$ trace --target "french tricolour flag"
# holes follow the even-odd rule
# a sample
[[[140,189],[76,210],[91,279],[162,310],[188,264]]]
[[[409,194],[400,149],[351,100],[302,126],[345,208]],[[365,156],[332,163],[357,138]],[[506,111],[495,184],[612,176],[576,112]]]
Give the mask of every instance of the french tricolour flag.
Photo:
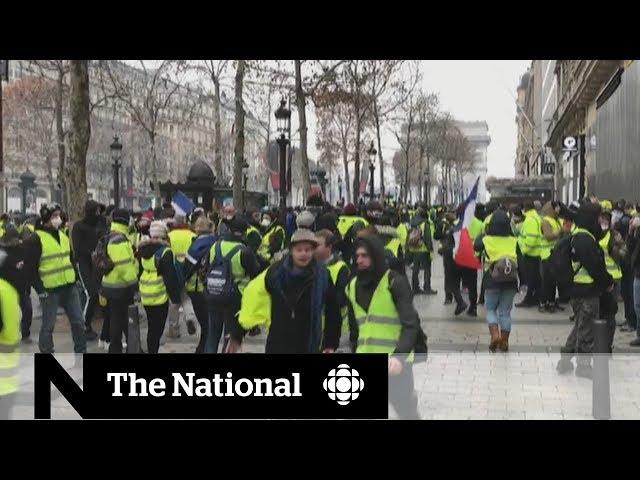
[[[184,193],[180,191],[176,191],[173,196],[171,204],[175,211],[179,215],[186,216],[190,214],[193,210],[195,205]]]
[[[453,252],[454,261],[457,265],[469,268],[477,269],[481,269],[481,264],[474,251],[473,245],[473,241],[470,236],[468,229],[474,217],[477,199],[479,176],[463,205],[463,209],[460,215],[458,223],[454,229],[454,238],[455,244]]]

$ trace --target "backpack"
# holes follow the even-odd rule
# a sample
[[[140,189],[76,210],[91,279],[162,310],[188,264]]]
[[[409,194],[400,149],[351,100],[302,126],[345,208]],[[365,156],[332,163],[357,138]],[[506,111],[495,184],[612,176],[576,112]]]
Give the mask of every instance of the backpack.
[[[91,256],[93,265],[99,276],[104,276],[109,274],[115,266],[108,254],[107,248],[110,241],[118,236],[124,236],[120,234],[113,235],[109,234],[105,234],[99,239],[95,248]]]
[[[174,272],[176,276],[178,291],[182,292],[185,287],[186,281],[184,274],[184,267],[179,261],[178,262],[174,254],[173,260],[174,258],[173,264]],[[156,265],[156,269],[167,247],[164,248],[158,248],[154,254]]]
[[[571,286],[576,270],[574,270],[572,263],[572,242],[573,236],[568,236],[558,241],[553,248],[549,260],[549,268],[550,274],[556,281],[560,290],[565,289]]]
[[[408,240],[407,241],[409,246],[415,247],[419,247],[422,241],[423,236],[419,226],[414,226],[413,228],[412,226],[408,236]]]
[[[492,280],[498,283],[513,283],[518,281],[518,267],[517,262],[514,262],[510,257],[501,257],[492,264],[490,272]]]
[[[236,253],[241,249],[242,245],[238,245],[233,248],[226,255],[222,256],[221,246],[221,242],[217,242],[214,246],[215,250],[214,260],[209,266],[205,279],[205,287],[204,294],[206,299],[209,304],[220,305],[227,305],[231,302],[238,299],[240,294],[232,274],[231,260]]]

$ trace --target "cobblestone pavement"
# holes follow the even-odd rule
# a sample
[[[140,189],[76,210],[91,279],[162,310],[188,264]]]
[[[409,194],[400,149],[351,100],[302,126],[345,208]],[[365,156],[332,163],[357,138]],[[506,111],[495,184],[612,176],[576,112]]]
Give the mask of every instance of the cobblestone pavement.
[[[592,382],[572,374],[557,375],[555,366],[559,358],[559,350],[571,328],[570,307],[557,314],[540,313],[535,309],[514,309],[509,353],[489,354],[487,350],[488,334],[483,307],[479,306],[477,319],[467,316],[453,317],[453,305],[444,306],[442,261],[439,257],[433,264],[433,288],[440,291],[437,296],[417,296],[414,302],[428,338],[429,352],[428,361],[414,365],[415,384],[418,395],[421,415],[426,419],[591,419]],[[628,346],[635,334],[616,331],[614,354],[609,361],[612,418],[640,418],[640,349]],[[22,369],[25,373],[13,418],[33,418],[32,395],[33,390],[32,357],[25,354]],[[189,353],[195,350],[199,333],[189,336],[183,323],[180,339],[169,339],[160,349],[160,353]],[[64,315],[60,315],[54,335],[56,352],[72,352],[70,329]],[[52,418],[79,418],[55,388],[52,394]],[[255,337],[247,337],[242,350],[248,353],[264,352],[265,332]],[[22,347],[24,353],[37,351],[37,335],[40,325],[36,296],[34,303],[33,344]],[[90,342],[88,352],[99,352],[97,342]],[[143,320],[141,328],[143,343],[146,336],[146,326]],[[68,366],[73,367],[72,355],[66,355]],[[617,318],[623,318],[622,305]]]

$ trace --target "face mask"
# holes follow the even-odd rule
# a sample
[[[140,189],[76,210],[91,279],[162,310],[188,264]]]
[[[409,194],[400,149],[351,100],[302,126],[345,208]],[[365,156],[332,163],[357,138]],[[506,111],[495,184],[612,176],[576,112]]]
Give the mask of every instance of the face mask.
[[[271,221],[270,220],[265,218],[265,219],[262,220],[261,225],[264,227],[268,227],[271,223]]]
[[[607,231],[609,228],[609,224],[607,223],[601,223],[600,225],[602,230],[605,231]]]
[[[231,221],[234,217],[233,215],[228,215],[224,217],[227,221]]]
[[[54,217],[51,221],[52,226],[56,229],[58,229],[62,223],[62,219],[59,217]]]

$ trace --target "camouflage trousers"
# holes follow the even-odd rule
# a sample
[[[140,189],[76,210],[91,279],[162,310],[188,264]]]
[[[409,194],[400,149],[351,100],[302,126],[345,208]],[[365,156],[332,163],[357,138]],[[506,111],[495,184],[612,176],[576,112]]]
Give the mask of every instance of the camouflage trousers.
[[[578,353],[578,363],[590,363],[590,357],[593,350],[594,339],[593,332],[593,321],[599,318],[599,313],[600,301],[599,297],[590,297],[571,299],[571,304],[574,314],[574,325],[566,341],[565,346],[561,348],[562,356],[571,358]]]

